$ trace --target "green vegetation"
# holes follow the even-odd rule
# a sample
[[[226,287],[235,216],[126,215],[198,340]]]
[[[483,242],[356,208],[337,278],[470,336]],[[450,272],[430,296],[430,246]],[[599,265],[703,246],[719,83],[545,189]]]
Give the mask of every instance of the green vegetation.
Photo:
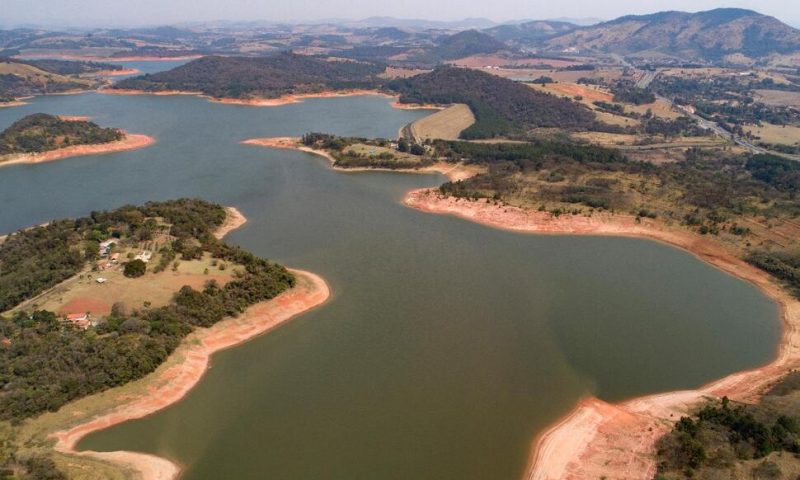
[[[264,98],[274,98],[289,94],[315,93],[328,90],[376,88],[381,84],[377,76],[385,70],[384,66],[370,63],[351,61],[336,61],[290,53],[281,53],[266,57],[222,57],[212,56],[198,59],[168,71],[140,76],[118,82],[113,88],[153,91],[176,90],[198,92],[217,98],[228,98],[243,99],[259,97]]]
[[[612,88],[612,92],[614,95],[614,101],[617,102],[630,103],[636,105],[652,104],[656,101],[656,97],[651,91],[635,87],[635,86],[621,83]]]
[[[476,122],[461,133],[461,137],[466,139],[489,138],[504,136],[523,136],[531,129],[542,127],[553,127],[583,129],[591,127],[595,122],[593,113],[577,103],[535,90],[519,83],[476,70],[448,67],[441,67],[432,72],[405,79],[398,79],[388,84],[388,88],[400,94],[400,103],[468,104],[475,116]]]
[[[334,166],[341,168],[365,168],[402,169],[418,169],[434,163],[433,159],[425,155],[426,151],[422,145],[411,143],[403,137],[395,144],[389,140],[381,139],[368,140],[364,138],[342,137],[327,134],[315,133],[309,133],[302,136],[301,142],[306,146],[318,150],[323,150],[330,154],[335,160]]]
[[[125,264],[123,273],[127,277],[133,278],[137,278],[143,276],[146,272],[146,263],[139,259],[135,259]]]
[[[4,343],[0,353],[0,389],[0,420],[23,419],[49,410],[54,411],[69,401],[140,378],[154,370],[195,326],[210,326],[227,316],[236,316],[252,304],[272,298],[294,284],[294,278],[285,268],[216,240],[212,231],[224,222],[225,212],[222,207],[197,200],[177,200],[168,202],[149,203],[141,207],[126,206],[110,212],[94,212],[87,218],[56,221],[47,226],[17,232],[0,246],[0,267],[4,285],[16,286],[13,296],[3,288],[4,310],[45,290],[61,278],[77,273],[97,249],[87,247],[106,237],[113,237],[147,240],[157,232],[166,230],[173,240],[171,250],[184,254],[196,248],[232,265],[240,266],[233,280],[221,287],[210,281],[201,292],[183,286],[168,306],[127,311],[122,305],[115,305],[112,313],[93,328],[86,330],[61,322],[54,313],[46,311],[17,311],[7,318],[0,318],[0,331]],[[48,274],[51,268],[61,273],[57,278]]]
[[[797,457],[791,458],[800,453],[800,418],[798,414],[800,403],[799,387],[800,374],[792,373],[774,388],[757,405],[733,405],[726,397],[720,402],[711,402],[692,415],[680,418],[672,431],[658,442],[659,479],[687,478],[784,478],[781,473],[781,465],[798,465]]]
[[[0,134],[0,156],[4,155],[24,153],[39,153],[69,146],[107,143],[123,139],[124,135],[120,130],[111,128],[102,128],[92,122],[84,121],[68,121],[52,115],[40,113],[27,116],[17,121]]]

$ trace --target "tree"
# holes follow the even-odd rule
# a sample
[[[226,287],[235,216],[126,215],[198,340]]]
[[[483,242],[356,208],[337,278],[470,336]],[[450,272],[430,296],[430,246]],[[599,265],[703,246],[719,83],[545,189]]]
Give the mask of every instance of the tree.
[[[409,152],[413,155],[420,156],[425,154],[425,148],[422,146],[418,144],[412,144],[409,150]]]
[[[407,152],[409,149],[409,143],[407,139],[403,138],[402,138],[398,141],[398,145],[397,150],[400,152]]]
[[[127,277],[134,278],[140,277],[144,275],[146,271],[146,263],[139,259],[135,259],[125,264],[125,265],[123,274]]]

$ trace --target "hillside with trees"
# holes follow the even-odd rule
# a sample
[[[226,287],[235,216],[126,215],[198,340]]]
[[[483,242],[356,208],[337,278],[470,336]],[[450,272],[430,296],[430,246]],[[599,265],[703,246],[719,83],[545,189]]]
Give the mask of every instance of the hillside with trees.
[[[64,120],[56,116],[42,113],[27,116],[15,122],[0,134],[0,156],[17,154],[38,153],[78,145],[101,144],[120,140],[124,138],[124,133],[118,129],[101,127],[91,121],[84,121]]]
[[[724,398],[720,401],[710,402],[691,415],[682,417],[671,432],[658,442],[658,478],[664,480],[691,478],[742,478],[765,479],[793,478],[791,472],[796,472],[800,464],[800,415],[800,373],[794,372],[768,391],[759,403],[752,405],[735,403]]]
[[[405,79],[398,79],[388,84],[389,89],[399,94],[401,103],[440,104],[462,103],[469,106],[476,118],[475,124],[463,131],[461,137],[467,139],[489,138],[505,136],[519,136],[534,128],[549,127],[585,129],[591,127],[595,123],[594,113],[574,102],[535,90],[520,83],[475,70],[451,67],[440,67],[432,72]]]
[[[21,97],[44,94],[61,93],[93,89],[99,87],[101,82],[91,79],[79,78],[78,74],[95,72],[99,69],[111,69],[116,66],[93,63],[52,60],[26,61],[14,60],[0,57],[0,101],[8,101]]]
[[[370,88],[376,88],[381,83],[378,77],[385,69],[383,65],[352,61],[337,61],[289,53],[281,53],[265,57],[227,57],[211,56],[198,59],[168,71],[140,76],[124,80],[116,84],[113,88],[141,90],[149,92],[171,90],[199,92],[215,98],[274,98],[289,94],[317,93],[322,91]]]

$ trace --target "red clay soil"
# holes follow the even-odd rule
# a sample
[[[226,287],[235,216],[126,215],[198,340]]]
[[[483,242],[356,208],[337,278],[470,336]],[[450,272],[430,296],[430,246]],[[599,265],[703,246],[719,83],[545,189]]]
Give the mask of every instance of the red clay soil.
[[[791,296],[767,274],[744,262],[713,239],[644,219],[638,224],[634,217],[621,215],[561,216],[557,218],[546,212],[537,212],[479,201],[460,200],[442,196],[432,190],[418,190],[409,193],[404,200],[406,205],[429,213],[453,215],[492,227],[521,232],[553,234],[600,235],[628,236],[657,240],[685,250],[723,271],[752,283],[781,306],[784,330],[777,357],[772,363],[759,368],[734,374],[695,390],[665,393],[638,398],[617,404],[609,404],[592,397],[582,400],[572,412],[541,435],[534,443],[525,479],[534,480],[586,479],[595,480],[599,478],[641,480],[651,479],[655,473],[655,443],[683,415],[709,398],[727,396],[737,401],[753,402],[791,370],[800,367],[800,302]]]
[[[69,301],[62,306],[59,312],[60,314],[64,315],[90,312],[96,314],[99,312],[107,312],[111,310],[111,304],[103,300],[93,297],[78,297]]]

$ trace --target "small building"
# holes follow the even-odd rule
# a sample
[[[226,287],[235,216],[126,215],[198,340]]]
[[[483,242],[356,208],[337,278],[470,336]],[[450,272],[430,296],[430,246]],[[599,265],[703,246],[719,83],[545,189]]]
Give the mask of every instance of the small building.
[[[99,246],[100,256],[104,256],[108,255],[110,251],[114,244],[118,243],[118,239],[111,239],[100,242]]]
[[[117,252],[110,255],[110,261],[114,263],[118,263],[119,261],[120,254]]]
[[[98,277],[96,280],[97,283],[99,284],[103,284],[107,282],[107,279],[102,277]]]
[[[87,329],[92,325],[90,313],[74,313],[72,314],[67,314],[65,318],[67,323],[71,324],[78,328]]]
[[[152,252],[146,251],[142,251],[142,252],[135,256],[134,260],[135,259],[143,261],[144,263],[148,263],[152,257]]]

